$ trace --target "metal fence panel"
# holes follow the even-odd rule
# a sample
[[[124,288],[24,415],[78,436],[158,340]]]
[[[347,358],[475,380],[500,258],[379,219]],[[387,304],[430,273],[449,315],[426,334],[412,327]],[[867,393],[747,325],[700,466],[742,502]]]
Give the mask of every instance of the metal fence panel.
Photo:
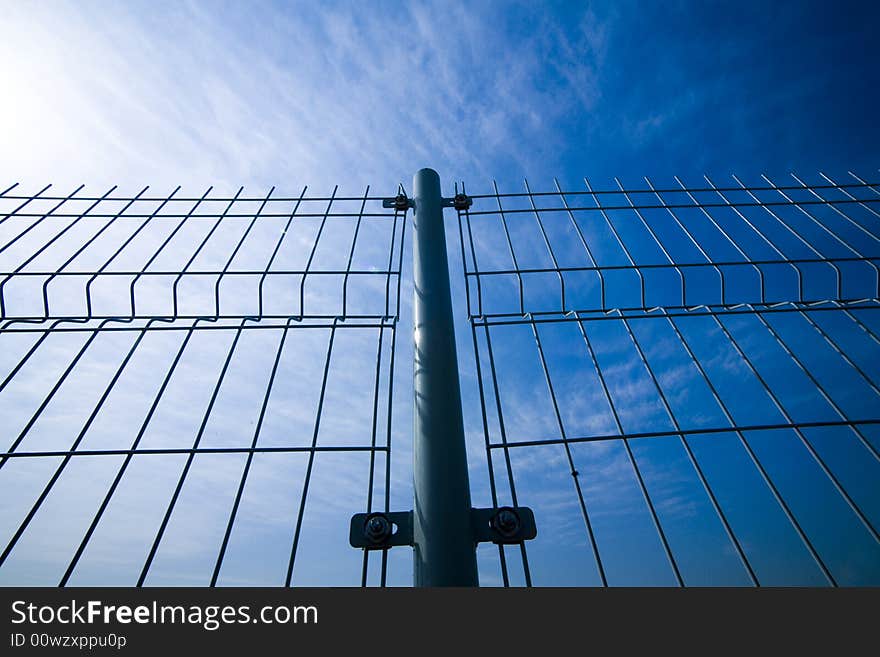
[[[774,181],[656,185],[563,190],[502,192],[497,186],[459,206],[455,229],[464,276],[450,281],[467,309],[468,330],[458,336],[462,369],[476,383],[463,399],[465,415],[476,417],[488,469],[484,480],[471,478],[474,494],[497,508],[531,506],[539,526],[536,540],[479,551],[481,583],[508,585],[840,585],[880,583],[880,314],[880,186],[851,174],[849,180]],[[409,442],[392,441],[411,412],[393,399],[412,390],[394,373],[413,346],[397,344],[397,328],[412,326],[404,252],[409,251],[406,207],[365,191],[363,195],[258,195],[166,194],[37,190],[26,194],[13,185],[0,194],[0,408],[2,414],[0,582],[8,584],[381,585],[399,583],[412,555],[402,549],[357,552],[348,546],[348,519],[354,513],[389,512],[410,494]]]

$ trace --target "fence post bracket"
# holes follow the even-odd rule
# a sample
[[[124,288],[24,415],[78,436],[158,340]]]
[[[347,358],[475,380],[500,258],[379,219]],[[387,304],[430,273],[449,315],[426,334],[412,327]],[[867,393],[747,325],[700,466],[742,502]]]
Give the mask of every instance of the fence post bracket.
[[[475,543],[490,542],[497,544],[514,544],[533,539],[538,535],[533,511],[527,507],[500,507],[496,508],[472,508],[471,515],[473,532]]]
[[[399,194],[392,198],[386,198],[382,200],[382,204],[383,208],[392,208],[399,211],[404,211],[414,207],[413,199],[408,198],[405,194]]]
[[[441,207],[452,207],[458,211],[462,211],[472,206],[473,202],[472,198],[464,194],[456,194],[453,198],[445,197],[441,199]]]
[[[397,546],[413,546],[413,515],[411,510],[405,512],[391,512],[387,513],[379,512],[354,514],[351,519],[349,540],[352,547],[370,550],[382,550]]]
[[[501,507],[497,508],[471,508],[471,521],[474,544],[489,542],[497,544],[516,544],[536,538],[537,530],[533,512],[529,507]],[[355,548],[362,548],[368,550],[383,550],[398,546],[413,546],[413,511],[384,513],[380,512],[353,514],[350,523],[350,545]]]

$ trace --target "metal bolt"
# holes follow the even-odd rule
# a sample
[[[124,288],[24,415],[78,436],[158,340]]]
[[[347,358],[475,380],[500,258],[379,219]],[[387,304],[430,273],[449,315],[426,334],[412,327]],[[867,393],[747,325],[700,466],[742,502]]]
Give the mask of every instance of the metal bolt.
[[[495,530],[505,538],[511,538],[515,536],[519,533],[521,525],[520,519],[515,510],[509,507],[501,507],[492,519],[492,525]]]
[[[464,210],[472,205],[472,200],[467,195],[463,194],[457,194],[453,200],[453,207],[457,210]]]
[[[395,204],[395,209],[400,211],[404,211],[408,209],[409,205],[409,200],[405,194],[399,194],[394,198]]]
[[[369,517],[365,523],[364,532],[366,538],[374,544],[378,544],[382,543],[391,535],[392,525],[386,516],[382,514],[377,514]]]

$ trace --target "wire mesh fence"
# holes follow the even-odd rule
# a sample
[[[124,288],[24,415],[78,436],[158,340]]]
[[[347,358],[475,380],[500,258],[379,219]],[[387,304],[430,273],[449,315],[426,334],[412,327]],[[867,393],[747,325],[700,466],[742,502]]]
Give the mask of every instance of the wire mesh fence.
[[[878,319],[880,185],[853,176],[847,181],[775,182],[654,186],[569,190],[501,192],[470,196],[474,205],[458,211],[457,227],[464,279],[452,281],[466,305],[469,327],[459,342],[473,352],[474,387],[463,403],[478,420],[488,477],[471,482],[494,506],[526,504],[535,510],[539,533],[529,544],[493,547],[499,558],[480,561],[483,582],[509,585],[724,584],[855,584],[880,582],[880,345]],[[14,186],[0,194],[0,408],[3,429],[0,582],[50,584],[400,584],[388,571],[400,550],[355,552],[345,540],[350,514],[406,505],[408,465],[390,457],[394,428],[407,413],[393,397],[412,392],[395,375],[398,327],[411,325],[404,302],[407,210],[384,207],[380,196],[306,195],[223,195],[135,194],[54,194],[49,186],[29,195]]]
[[[265,584],[386,583],[387,555],[356,555],[345,545],[345,509],[387,509],[390,489],[392,395],[406,212],[382,209],[380,197],[317,196],[245,197],[242,189],[228,198],[206,192],[197,198],[151,196],[146,188],[134,196],[120,196],[112,189],[99,196],[47,194],[49,187],[25,196],[12,187],[1,196],[0,292],[3,374],[0,384],[4,443],[0,463],[4,502],[0,579],[8,583],[67,584]]]
[[[648,179],[639,188],[596,191],[586,179],[582,190],[525,191],[472,195],[473,207],[458,212],[458,228],[479,393],[479,403],[493,505],[530,504],[541,526],[537,541],[514,548],[498,548],[504,584],[855,584],[880,582],[879,488],[880,406],[878,332],[878,187],[856,176],[842,184],[826,178],[812,185],[796,177],[784,186],[765,178],[759,186],[717,185],[708,177],[700,186],[657,187]]]

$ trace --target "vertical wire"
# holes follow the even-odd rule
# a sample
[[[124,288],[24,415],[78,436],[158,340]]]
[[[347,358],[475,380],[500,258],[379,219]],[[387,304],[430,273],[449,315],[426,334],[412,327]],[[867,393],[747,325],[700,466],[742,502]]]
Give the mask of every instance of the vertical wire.
[[[247,225],[246,229],[237,243],[222,269],[221,273],[219,274],[215,283],[215,315],[220,317],[220,285],[224,276],[227,274],[228,270],[253,227],[261,215],[275,188],[273,185],[264,199],[263,199],[257,212]]]
[[[851,218],[844,212],[820,195],[814,190],[810,188],[794,174],[790,174],[797,181],[815,197],[841,217],[860,230],[876,242],[880,244],[880,239]],[[875,294],[880,295],[880,269],[869,258],[863,262],[874,269],[876,282],[874,290]],[[813,213],[808,213],[811,217]]]
[[[635,475],[657,531],[679,586],[684,585],[681,575],[647,489],[628,439],[624,438],[623,443]],[[584,181],[602,216],[631,265],[638,275],[641,283],[641,295],[642,307],[645,307],[645,289],[644,278],[633,257],[593,191],[586,177]],[[612,410],[620,435],[624,434],[622,424],[613,404],[592,346],[586,334],[581,321],[578,321],[582,335],[590,353],[593,362]],[[593,259],[593,265],[598,266],[597,262]],[[576,313],[577,318],[581,316]]]
[[[129,451],[126,455],[113,481],[96,512],[58,586],[66,586],[102,517],[115,491],[123,477],[156,410],[178,364],[201,318],[193,321],[187,330],[144,419],[137,433]],[[169,322],[172,320],[159,319],[160,322]]]
[[[803,433],[799,427],[795,427],[795,431],[817,463],[853,511],[878,543],[880,543],[880,536],[842,485]],[[844,421],[851,421],[830,397],[819,383],[782,339],[776,331],[760,313],[755,313],[756,317],[769,332],[784,351],[810,380],[826,401]],[[871,443],[865,439],[861,432],[855,424],[850,424],[851,430],[860,438],[862,443],[880,460],[880,456],[877,451],[872,449]],[[779,401],[774,396],[774,402],[780,409],[788,422],[794,423]]]
[[[62,229],[22,262],[9,274],[5,275],[0,284],[0,316],[6,316],[5,299],[4,289],[6,284],[18,273],[71,229],[117,187],[113,186],[103,196],[91,203],[88,208]],[[12,240],[0,248],[0,253],[11,246],[35,226],[47,218],[56,209],[69,200],[77,192],[73,193],[55,206],[48,213]],[[82,186],[76,190],[83,189]]]
[[[642,308],[646,307],[646,299],[645,282],[643,274],[640,268],[636,266],[634,261],[628,250],[607,214],[605,209],[594,192],[588,179],[584,177],[584,182],[588,191],[592,197],[604,220],[612,232],[618,244],[627,256],[628,254],[628,259],[638,277],[640,284],[640,304]],[[594,267],[598,267],[598,262],[590,255]],[[607,310],[607,308],[603,303],[602,310]]]
[[[492,455],[489,438],[484,394],[476,332],[470,297],[470,282],[468,276],[468,266],[465,252],[462,214],[462,210],[457,210],[458,227],[460,242],[460,248],[466,297],[466,305],[472,337],[482,419],[491,498],[494,510],[498,508],[498,500]],[[499,561],[502,574],[502,582],[504,587],[510,587],[509,578],[504,547],[500,543],[497,547],[499,555]],[[478,277],[476,260],[474,258],[474,272]],[[460,192],[456,182],[455,191],[456,195]],[[464,183],[462,182],[461,193],[465,193]],[[479,291],[480,282],[477,276],[477,286]]]
[[[295,215],[300,206],[308,187],[304,186],[301,193],[289,215],[286,223],[278,239],[267,263],[261,275],[258,287],[258,317],[263,318],[263,286],[283,242],[287,235]]]
[[[251,443],[234,500],[211,578],[209,586],[215,587],[217,582],[239,507],[259,438],[279,364],[290,326],[290,319],[288,319],[284,326],[275,356],[253,435]]]
[[[797,209],[837,242],[843,246],[857,257],[862,255],[845,240],[841,238],[838,234],[816,218],[813,214],[795,202],[781,189],[766,176],[761,173],[761,177],[777,192]],[[878,273],[878,280],[880,280],[880,273]]]
[[[734,339],[716,313],[712,313],[711,316],[731,344],[770,397],[776,407],[790,424],[795,424],[772,390]],[[829,477],[832,482],[857,514],[862,517],[852,501],[839,484],[835,478],[798,426],[793,428],[802,443],[820,467]],[[722,231],[723,235],[747,262],[749,258],[741,248],[726,232]],[[836,583],[822,560],[817,560],[832,584],[836,585]],[[695,204],[699,203],[676,176],[676,180]],[[705,209],[701,207],[703,214],[717,227],[715,220]],[[807,546],[817,559],[818,557],[811,543]],[[766,322],[759,313],[755,313],[761,322]],[[735,426],[731,416],[729,421]],[[743,437],[743,445],[747,445]],[[781,494],[778,499],[782,500]],[[792,521],[795,516],[791,515]],[[805,539],[806,534],[802,534]],[[756,460],[755,464],[759,465]]]
[[[800,428],[795,427],[795,431],[802,443],[844,499],[875,539],[880,543],[880,536],[866,518],[815,449]],[[810,380],[823,397],[843,420],[849,419],[837,405],[797,356],[792,352],[763,316],[759,313],[755,313],[756,317],[771,334],[787,354]],[[758,375],[758,379],[788,422],[795,424],[767,383]],[[850,427],[860,440],[876,457],[880,456],[856,425]],[[748,256],[734,240],[724,233],[724,235],[741,256],[748,261]],[[710,214],[703,208],[703,213],[715,224]],[[690,192],[686,192],[693,202],[698,203]],[[752,367],[755,373],[758,371]]]
[[[391,327],[391,341],[389,365],[388,394],[386,424],[385,464],[384,509],[385,514],[390,513],[391,458],[392,428],[395,356],[396,350],[396,337],[397,333],[395,320]],[[383,550],[381,558],[380,587],[385,587],[387,578],[387,550]]]
[[[880,346],[880,337],[866,325],[848,308],[844,304],[837,302],[833,302],[841,312],[845,314],[850,319],[874,342]]]
[[[713,215],[701,204],[697,200],[693,195],[691,191],[687,189],[681,180],[675,175],[675,180],[690,199],[694,205],[712,224],[721,234],[735,249],[742,258],[744,263],[750,263],[750,258],[733,238],[725,231],[715,219]],[[760,286],[760,299],[761,303],[766,303],[766,294],[764,274],[763,270],[758,265],[752,264],[752,268],[758,274]],[[722,297],[722,306],[725,300]]]
[[[391,349],[389,367],[388,398],[386,424],[385,492],[384,509],[386,514],[390,512],[390,500],[393,414],[394,380],[397,330],[400,313],[400,306],[402,275],[408,210],[404,209],[402,216],[397,265],[397,279],[395,305],[395,313],[391,322]],[[380,586],[384,588],[387,583],[388,550],[382,550]],[[394,243],[389,255],[388,270],[391,271],[394,252]],[[394,227],[397,223],[398,210],[395,210]],[[406,194],[401,184],[402,193]]]
[[[357,240],[363,217],[365,207],[369,194],[370,185],[367,185],[357,218],[351,246],[348,257],[343,282],[343,290],[342,313],[343,317],[347,316],[347,286],[356,246]]]
[[[513,472],[503,415],[494,357],[491,342],[489,327],[487,323],[483,323],[489,361],[491,378],[499,424],[499,429],[502,442],[503,450],[511,493],[512,506],[519,506],[516,492]],[[527,586],[531,587],[531,578],[525,542],[521,542],[520,546],[525,578]]]
[[[519,288],[520,310],[521,315],[525,316],[523,280],[520,271],[507,224],[505,213],[502,207],[501,200],[496,182],[493,179],[493,184],[501,221],[508,247],[512,260],[514,269],[518,280]]]
[[[139,577],[136,586],[142,587],[159,546],[195,456],[198,447],[209,419],[227,371],[245,324],[249,319],[244,317],[236,328],[232,342],[215,385],[213,391],[194,441],[172,496]]]
[[[559,409],[558,403],[536,323],[532,319],[530,323],[547,385],[550,393],[555,415],[569,465],[570,471],[581,509],[593,554],[603,586],[607,586],[607,581],[599,553],[585,501],[579,478],[579,473],[575,465],[573,457]],[[561,306],[563,313],[566,309],[564,280],[559,269],[559,265],[548,238],[527,180],[524,181],[530,202],[543,237],[544,242],[560,280],[561,292]]]
[[[489,480],[493,509],[498,509],[498,499],[489,434],[487,413],[484,390],[484,383],[481,369],[476,326],[472,319],[471,328],[478,386],[480,405],[488,469]],[[503,545],[499,544],[498,548],[504,588],[510,586],[507,564]]]
[[[302,275],[300,289],[300,319],[305,318],[304,299],[305,294],[304,291],[306,280],[324,229],[327,220],[338,189],[338,184],[334,188],[324,213],[304,271]]]
[[[558,180],[554,177],[554,184],[571,223],[577,233],[579,239],[591,262],[595,264],[596,261],[584,235],[572,212],[562,191]],[[606,299],[606,290],[604,277],[601,270],[597,268],[595,271],[598,276],[600,284],[600,307],[605,309]]]
[[[380,325],[379,329],[377,350],[371,426],[370,453],[370,461],[367,494],[367,514],[372,513],[373,507],[373,490],[375,478],[375,463],[377,439],[379,391],[382,359],[382,351],[384,332],[384,325]],[[363,549],[363,557],[361,586],[366,588],[369,557],[370,550]]]
[[[53,185],[48,184],[34,195],[27,198],[13,210],[5,214],[0,220],[0,225],[11,217],[15,217],[20,211],[34,200],[38,200],[40,196]],[[17,183],[3,193],[4,195],[19,184]],[[84,187],[84,185],[81,185],[71,196]]]
[[[771,247],[783,261],[787,260],[785,254],[761,231],[733,204],[729,201],[726,195],[719,191],[712,180],[708,176],[704,175],[705,180],[725,204],[730,209],[747,225]],[[793,263],[789,264],[796,273],[798,284],[798,301],[803,302],[805,298],[804,295],[803,276],[799,267]],[[670,214],[675,218],[675,213],[670,211]],[[696,243],[692,236],[691,241]]]
[[[112,218],[78,249],[62,264],[49,276],[43,284],[43,295],[44,311],[47,319],[50,316],[48,294],[48,287],[52,280],[57,276],[104,233],[108,229],[118,220],[123,213],[150,188],[146,185],[137,195],[128,200],[126,204],[117,212],[112,217]],[[91,307],[90,302],[87,302],[87,308]],[[88,296],[89,292],[87,285],[86,293]]]
[[[821,260],[827,260],[827,258],[795,230],[785,221],[770,207],[759,200],[755,194],[742,183],[736,175],[731,176],[739,185],[752,199],[758,206],[762,208],[774,219],[802,244]],[[834,263],[829,261],[828,263],[835,272],[836,280],[837,294],[838,298],[842,298],[842,276],[839,267]]]
[[[560,283],[561,293],[561,307],[564,313],[566,307],[565,283],[563,275],[559,269],[559,265],[549,240],[538,210],[534,202],[534,197],[529,186],[527,179],[523,179],[531,206],[540,230],[545,245],[549,254]]]
[[[648,222],[646,220],[639,209],[632,201],[629,195],[624,189],[619,179],[615,177],[615,181],[636,216],[649,233],[652,238],[675,271],[678,275],[680,280],[682,292],[682,306],[686,305],[685,297],[686,287],[685,278],[680,268],[675,265],[674,261],[662,242]],[[722,275],[722,305],[724,302],[724,284]]]
[[[828,182],[833,185],[836,190],[841,192],[864,209],[876,217],[880,218],[880,212],[878,212],[868,205],[867,205],[865,201],[871,202],[867,199],[860,199],[853,195],[845,188],[824,173],[820,171],[819,175]],[[800,183],[806,187],[803,182]]]
[[[285,587],[290,587],[301,530],[304,513],[315,456],[320,424],[327,385],[334,340],[339,319],[337,316],[333,321],[331,327],[320,392],[316,413],[315,423],[309,456],[297,518],[285,583]]]
[[[468,274],[468,268],[464,244],[464,234],[462,228],[462,211],[458,209],[457,213],[462,263],[466,296],[467,310],[469,317],[479,394],[480,406],[487,462],[490,490],[493,508],[498,510],[498,499],[492,454],[490,445],[488,423],[480,360],[480,356],[477,339],[477,331],[471,308]],[[499,543],[498,548],[503,587],[510,587],[509,577],[504,546]],[[472,252],[475,276],[477,271],[476,255]],[[462,183],[462,193],[464,193],[464,183]],[[473,251],[472,238],[470,244]],[[479,277],[477,283],[479,291]]]
[[[679,330],[673,317],[669,315],[665,309],[661,309],[662,313],[667,316],[692,360],[699,370],[711,393],[730,426],[744,448],[753,464],[801,540],[827,580],[833,586],[837,586],[836,582],[781,494],[746,438],[744,432],[739,429],[731,413],[687,341]],[[737,343],[732,341],[724,326],[714,313],[712,317],[734,346],[738,353],[742,354]]]
[[[786,351],[799,367],[810,379],[823,397],[840,417],[845,420],[849,419],[803,364],[788,348],[781,339],[760,314],[756,314],[761,322],[773,335],[776,340]],[[798,313],[804,319],[828,342],[830,346],[850,364],[875,391],[880,396],[880,391],[867,376],[819,326],[802,309],[798,309]],[[880,454],[868,440],[857,426],[853,425],[850,428],[864,446],[880,461]],[[749,222],[747,222],[753,229],[780,257],[785,258],[783,252],[766,236]],[[716,189],[716,193],[729,205],[727,197]],[[860,322],[846,310],[848,315],[858,323]],[[706,177],[710,185],[714,188],[714,184]]]
[[[174,318],[178,317],[178,286],[181,280],[202,250],[233,206],[245,187],[239,187],[233,198],[228,203],[220,215],[216,219],[214,223],[187,261],[178,273],[172,285],[173,313]]]
[[[12,537],[0,557],[0,567],[4,563],[51,491],[83,439],[100,411],[113,388],[147,332],[149,323],[140,329],[133,343],[94,407],[80,431],[62,460]],[[106,320],[103,324],[114,320]],[[128,320],[118,320],[123,322]]]
[[[85,185],[80,185],[67,196],[62,199],[48,211],[12,239],[4,244],[0,249],[0,254],[6,250],[52,215],[58,209],[67,202],[74,199],[75,195],[85,187]],[[3,221],[9,218],[14,217],[19,215],[12,213],[4,217]],[[22,208],[27,203],[21,205]]]
[[[482,291],[480,274],[478,264],[476,258],[476,254],[471,225],[471,219],[469,209],[465,207],[465,217],[469,244],[474,267],[473,272],[477,288],[477,316],[483,316],[482,301]],[[464,183],[462,183],[462,193],[466,193]],[[470,306],[468,310],[470,315]]]
[[[562,439],[572,478],[587,531],[591,547],[601,581],[603,586],[609,586],[601,559],[586,505],[579,478],[579,472],[576,467],[561,416],[557,399],[536,324],[533,319],[530,323],[540,359],[545,379],[549,390],[560,435]]]
[[[530,323],[541,360],[541,364],[553,404],[553,409],[565,449],[565,454],[568,459],[569,469],[578,499],[592,550],[603,586],[608,586],[608,581],[605,576],[605,570],[602,566],[602,562],[591,522],[579,477],[579,473],[575,465],[566,433],[552,381],[537,326],[532,319]],[[562,311],[565,312],[565,281],[559,269],[559,262],[556,258],[537,208],[528,180],[524,180],[525,185],[533,211],[549,254],[559,279],[559,283],[561,290]]]
[[[405,247],[405,237],[407,222],[407,210],[404,210],[401,223],[401,232],[399,244],[397,268],[396,301],[394,317],[395,326],[400,314],[400,299],[403,265],[403,258]],[[389,258],[389,271],[391,268],[391,262],[393,255],[393,248]],[[395,223],[396,225],[397,212],[395,210]]]
[[[33,414],[9,448],[7,452],[14,452],[58,391],[81,358],[98,336],[99,330],[94,330],[77,352],[74,357]],[[0,458],[0,469],[5,465],[9,458],[7,455]],[[105,320],[98,326],[102,326],[107,322],[112,320]]]
[[[86,284],[85,288],[87,316],[92,318],[91,286],[96,279],[135,238],[167,203],[171,201],[174,195],[181,189],[178,185],[167,198],[163,199],[159,206],[154,209],[148,216],[144,218],[139,227],[112,253],[89,279]],[[128,206],[119,213],[124,211]]]
[[[172,240],[208,195],[212,191],[213,187],[208,187],[200,199],[198,199],[189,211],[185,214],[177,225],[163,241],[153,254],[134,277],[130,284],[130,293],[131,315],[132,318],[136,317],[135,287],[139,279],[142,277],[164,249]],[[138,230],[147,225],[146,220]]]
[[[712,259],[670,208],[663,197],[657,192],[649,178],[645,177],[646,182],[658,201],[664,208],[668,214],[685,234],[712,268],[718,274],[721,293],[721,300],[722,306],[725,302],[725,281],[723,273],[719,267],[713,263]],[[687,307],[685,283],[683,277],[682,282],[682,305]],[[628,195],[625,196],[631,205],[633,205]],[[666,254],[670,262],[673,260]]]
[[[1,393],[12,380],[31,357],[48,338],[54,329],[65,320],[59,318],[46,330],[39,337],[7,375],[0,384],[0,391]],[[0,331],[4,330],[8,324],[0,327]]]
[[[657,376],[650,364],[641,345],[635,336],[628,319],[621,317],[622,321],[633,344],[636,348],[643,364],[657,389],[665,410],[679,436],[681,443],[684,448],[689,460],[699,479],[738,556],[754,586],[760,586],[757,576],[748,560],[740,541],[736,537],[702,469],[699,465],[688,439],[681,431],[681,426],[674,414]],[[676,326],[672,325],[679,340],[682,340]],[[667,321],[672,324],[668,316]]]
[[[506,433],[503,427],[500,398],[497,383],[496,370],[491,345],[490,333],[488,325],[484,325],[486,339],[490,362],[490,367],[501,429],[502,438],[511,492],[512,499],[514,506],[518,506],[515,490],[513,472],[506,439]],[[523,283],[514,249],[508,228],[498,189],[497,182],[493,181],[493,186],[501,220],[510,254],[519,284],[520,313],[525,317]],[[520,543],[520,545],[526,584],[529,588],[532,584],[525,543]]]
[[[466,310],[469,317],[472,317],[472,310],[470,288],[470,273],[468,269],[464,246],[464,238],[462,222],[462,210],[456,210],[459,238],[460,252],[463,270],[463,280],[465,291]],[[458,182],[455,185],[455,194],[458,195],[459,191]]]
[[[861,232],[867,237],[880,244],[880,239],[873,233],[857,222],[834,204],[815,191],[815,188],[809,186],[804,182],[795,174],[791,172],[790,176],[799,183],[805,191],[809,192],[813,196],[821,202],[823,207],[827,207],[840,216],[845,221]],[[837,187],[837,189],[844,192],[851,200],[858,200],[848,192]],[[876,214],[875,212],[863,203],[860,203],[863,207]]]
[[[583,326],[584,319],[576,312],[575,317],[593,366],[596,372],[605,397],[611,411],[629,461],[637,480],[641,492],[646,504],[672,570],[679,586],[685,586],[681,574],[651,499],[637,463],[628,438],[626,438],[622,423],[606,382],[605,377],[599,365],[597,356]]]
[[[385,309],[384,318],[390,317],[391,282],[391,278],[394,274],[393,268],[393,258],[397,244],[396,238],[399,210],[395,209],[393,216],[392,230],[390,242],[389,258],[388,265],[385,272]],[[398,270],[396,274],[398,283],[402,274]],[[400,247],[401,254],[403,249],[403,243]],[[398,310],[395,306],[395,316]]]
[[[880,191],[876,187],[871,185],[864,180],[860,177],[851,171],[847,173],[852,177],[857,180],[864,185],[869,189],[873,191],[880,196]]]
[[[833,350],[837,352],[861,377],[874,391],[880,397],[880,389],[877,385],[844,351],[816,321],[809,317],[807,312],[800,310],[799,313],[825,340]]]

